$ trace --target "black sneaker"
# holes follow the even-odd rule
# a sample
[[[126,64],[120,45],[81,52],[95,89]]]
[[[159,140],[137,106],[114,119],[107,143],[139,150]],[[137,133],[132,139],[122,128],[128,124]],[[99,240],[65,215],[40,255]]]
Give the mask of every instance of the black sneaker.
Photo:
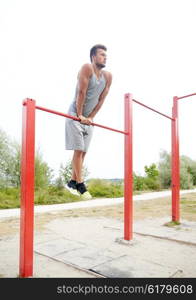
[[[83,182],[81,183],[77,183],[76,185],[77,191],[81,194],[81,198],[84,200],[88,200],[92,199],[92,197],[90,193],[88,192],[86,187],[84,183]]]
[[[74,180],[70,180],[65,186],[68,191],[74,195],[80,196],[80,195],[77,190],[77,182]]]

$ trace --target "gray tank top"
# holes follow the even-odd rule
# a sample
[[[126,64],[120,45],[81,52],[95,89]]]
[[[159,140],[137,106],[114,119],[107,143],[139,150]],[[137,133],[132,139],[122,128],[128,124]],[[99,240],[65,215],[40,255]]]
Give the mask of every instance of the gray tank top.
[[[98,103],[99,99],[100,96],[104,89],[106,85],[106,81],[104,76],[103,73],[99,79],[98,80],[94,72],[93,73],[89,81],[88,87],[87,89],[86,96],[83,108],[83,116],[88,117],[88,116],[93,110]],[[78,90],[78,82],[77,84],[74,99],[69,108],[68,113],[69,114],[75,115],[77,114],[76,105],[76,101]]]

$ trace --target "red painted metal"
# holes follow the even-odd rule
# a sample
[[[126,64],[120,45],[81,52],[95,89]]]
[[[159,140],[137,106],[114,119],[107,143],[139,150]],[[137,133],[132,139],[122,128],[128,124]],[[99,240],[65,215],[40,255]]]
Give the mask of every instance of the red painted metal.
[[[130,94],[125,94],[124,100],[125,120],[125,132],[129,132],[128,133],[125,137],[124,146],[125,150],[124,155],[124,239],[127,240],[131,240],[133,236],[133,174],[132,153],[132,95]]]
[[[19,277],[29,277],[33,276],[33,244],[34,222],[34,179],[35,147],[35,109],[44,111],[65,117],[80,121],[80,119],[76,117],[65,114],[52,110],[35,105],[35,101],[31,99],[25,99],[23,102],[23,120],[22,143],[21,171],[21,199],[20,222],[20,247],[19,270]],[[127,130],[123,131],[119,130],[109,127],[94,123],[92,125],[113,131],[123,134],[129,138],[126,141],[126,165],[130,166],[129,165],[130,146],[127,145],[130,139],[129,128],[128,121],[126,126]],[[129,176],[126,182],[126,203],[128,204],[130,197],[130,191],[132,194],[132,187],[131,189],[132,182],[129,178],[131,173],[129,171]],[[128,220],[130,216],[129,208],[130,204],[126,206],[127,215],[126,213],[128,227],[130,227],[130,219]],[[129,114],[129,107],[127,104],[126,109]],[[130,239],[131,235],[129,233],[128,237],[126,234],[127,239]]]
[[[179,97],[177,97],[177,101],[178,100],[189,97],[194,96],[196,95],[196,93],[193,93],[191,94]]]
[[[146,105],[141,102],[137,101],[138,100],[133,99],[134,102],[150,110],[152,110],[152,111],[157,113],[171,120],[172,120],[172,117],[171,117],[156,110]]]
[[[35,101],[31,99],[26,99],[23,103],[23,122],[22,145],[21,179],[21,208],[20,231],[20,260],[19,271],[20,277],[29,277],[33,275],[33,239],[34,217],[34,171],[35,149],[35,109],[44,111],[79,121],[79,118],[35,105]],[[177,221],[179,220],[179,194],[180,186],[179,163],[179,146],[178,123],[178,107],[177,100],[195,95],[196,94],[192,94],[180,97],[174,97],[173,102],[172,117],[170,117],[134,99],[133,99],[131,94],[125,94],[124,100],[125,118],[125,130],[123,131],[109,127],[94,123],[92,125],[120,133],[125,134],[125,140],[124,144],[125,148],[124,159],[124,229],[124,240],[131,240],[133,236],[133,172],[132,149],[132,103],[133,101],[171,120],[172,120],[172,220]]]
[[[180,97],[175,96],[173,99],[172,115],[173,119],[172,124],[172,185],[172,220],[175,221],[179,221],[180,219],[180,167],[179,146],[179,132],[178,105],[178,100],[182,99],[196,95],[196,93],[192,93],[192,94],[185,95]]]
[[[66,114],[56,111],[42,107],[38,106],[36,106],[36,109],[40,110],[54,114],[68,118],[78,121],[79,121],[81,120],[77,117],[76,117]],[[106,126],[95,123],[92,123],[93,126],[96,126],[101,128],[108,129],[108,130],[124,134],[127,134],[127,132],[119,130]]]
[[[22,143],[22,148],[21,171],[21,203],[20,230],[20,250],[19,273],[19,277],[28,277],[32,276],[33,272],[33,238],[34,216],[34,173],[35,141],[35,101],[30,99],[26,99],[23,103],[23,120]]]
[[[172,116],[174,120],[172,122],[172,173],[172,220],[175,221],[179,221],[180,219],[180,169],[179,148],[179,136],[178,127],[179,129],[178,120],[178,97],[174,96],[173,99]]]

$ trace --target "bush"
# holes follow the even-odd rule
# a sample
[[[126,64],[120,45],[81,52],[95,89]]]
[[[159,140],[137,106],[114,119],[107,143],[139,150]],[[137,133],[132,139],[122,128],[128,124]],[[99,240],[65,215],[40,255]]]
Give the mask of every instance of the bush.
[[[1,188],[0,191],[0,209],[2,209],[15,208],[20,207],[20,190],[17,188]]]
[[[121,182],[120,183],[116,182],[111,182],[110,180],[96,179],[90,179],[88,183],[88,189],[90,193],[93,197],[102,197],[111,198],[122,197],[123,195],[123,186]]]
[[[140,176],[136,176],[138,175],[134,174],[133,181],[134,181],[133,186],[134,191],[142,191],[147,190],[147,187],[145,182],[144,177]]]
[[[144,184],[145,182],[144,186],[148,187],[145,189],[150,190],[156,190],[156,191],[160,190],[160,184],[158,180],[153,178],[145,177],[144,180]]]
[[[40,189],[35,192],[35,204],[39,205],[48,204],[68,203],[70,202],[79,201],[81,200],[80,197],[73,195],[68,191],[66,189],[55,187],[57,186],[49,186],[48,188],[44,189]]]

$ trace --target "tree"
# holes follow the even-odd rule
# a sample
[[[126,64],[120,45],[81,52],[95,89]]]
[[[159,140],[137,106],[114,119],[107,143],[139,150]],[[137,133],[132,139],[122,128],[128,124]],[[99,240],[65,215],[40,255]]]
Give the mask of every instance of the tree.
[[[195,175],[196,175],[194,172],[194,161],[192,161],[189,157],[185,156],[181,156],[180,161],[180,185],[182,189],[189,189],[193,188],[194,176]]]
[[[196,162],[189,158],[189,157],[183,155],[181,156],[180,157],[180,187],[183,189],[189,189],[193,187],[196,183]],[[160,154],[159,171],[159,175],[161,186],[164,188],[170,188],[171,186],[171,155],[165,151],[162,151]]]
[[[13,161],[13,157],[14,153],[10,137],[2,130],[0,128],[0,185],[1,187],[10,186],[12,183],[12,177]]]
[[[148,167],[149,166],[145,166],[145,172],[148,178],[156,179],[158,177],[159,173],[159,172],[155,163],[152,164]]]
[[[68,182],[71,178],[72,174],[72,164],[70,159],[65,165],[65,167],[62,163],[60,166],[59,172],[59,176],[56,180],[56,184],[57,186],[60,182],[60,186],[62,183],[64,184]],[[84,180],[88,177],[89,173],[87,167],[83,166],[82,173],[82,177],[83,175]]]
[[[36,151],[35,160],[35,189],[42,189],[46,188],[51,184],[53,176],[53,171],[43,159],[43,157],[39,149]]]
[[[143,176],[137,175],[134,173],[133,174],[133,189],[137,191],[143,191],[148,189],[148,187],[146,185],[145,180]]]
[[[162,188],[170,188],[171,184],[171,155],[164,150],[163,149],[160,153],[160,158],[158,166],[159,174],[159,179],[161,187]]]
[[[21,147],[18,142],[13,142],[12,145],[12,150],[13,148],[12,155],[13,155],[12,160],[12,164],[10,170],[10,174],[11,180],[10,178],[11,184],[12,186],[19,187],[21,183],[21,170],[20,172],[21,164]]]
[[[21,182],[21,145],[17,142],[12,140],[4,131],[0,130],[0,187],[7,187],[11,186],[15,187],[19,187]],[[47,187],[50,183],[52,179],[52,171],[46,162],[44,162],[41,154],[39,149],[38,151],[37,149],[35,157],[35,189]]]
[[[149,189],[156,190],[160,189],[160,183],[158,177],[159,176],[159,172],[155,163],[151,164],[148,168],[148,166],[145,166],[145,171],[146,175],[145,180],[146,185]]]

